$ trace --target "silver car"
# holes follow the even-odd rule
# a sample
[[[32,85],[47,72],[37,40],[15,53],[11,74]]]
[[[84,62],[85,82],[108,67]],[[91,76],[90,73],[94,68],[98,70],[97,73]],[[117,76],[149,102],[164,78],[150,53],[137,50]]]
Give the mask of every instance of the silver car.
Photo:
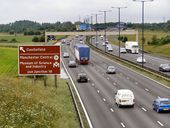
[[[159,67],[159,71],[168,72],[170,72],[170,64],[161,64]]]
[[[68,67],[72,68],[70,67],[76,67],[77,66],[75,61],[74,60],[70,60],[68,64]]]
[[[65,52],[63,54],[63,58],[69,58],[69,53]]]
[[[116,72],[116,68],[113,66],[108,66],[107,69],[106,73],[111,74],[115,74]]]

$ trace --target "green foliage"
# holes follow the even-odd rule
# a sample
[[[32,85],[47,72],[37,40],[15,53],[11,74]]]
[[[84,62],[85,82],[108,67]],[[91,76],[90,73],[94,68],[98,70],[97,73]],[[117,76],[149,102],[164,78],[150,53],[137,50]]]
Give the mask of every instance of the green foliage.
[[[34,38],[33,36],[32,42],[39,42],[39,37],[35,36]]]
[[[79,126],[78,120],[74,109],[68,88],[64,80],[59,79],[57,81],[59,85],[57,89],[53,84],[51,77],[48,78],[47,83],[47,87],[42,86],[44,82],[39,80],[34,83],[31,78],[23,77],[17,77],[17,64],[18,60],[17,55],[19,50],[15,48],[4,48],[0,47],[0,73],[1,71],[0,80],[0,118],[0,126],[4,128],[43,128],[78,128]]]
[[[14,38],[9,42],[12,43],[17,43],[18,41]]]
[[[126,36],[121,36],[117,38],[119,39],[118,40],[122,41],[124,43],[129,40],[128,39]]]
[[[167,37],[157,38],[156,35],[154,35],[151,40],[151,41],[148,42],[148,45],[164,45],[170,43],[170,37],[169,35],[165,36]]]

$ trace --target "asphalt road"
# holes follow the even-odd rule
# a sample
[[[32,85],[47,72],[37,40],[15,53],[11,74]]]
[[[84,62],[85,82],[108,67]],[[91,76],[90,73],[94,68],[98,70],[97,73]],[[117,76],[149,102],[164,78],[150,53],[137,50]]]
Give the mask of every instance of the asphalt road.
[[[143,76],[138,74],[119,64],[104,57],[93,51],[91,51],[91,59],[89,65],[80,65],[76,68],[68,68],[68,61],[71,59],[75,59],[74,55],[73,46],[75,42],[80,42],[74,39],[70,46],[68,45],[62,45],[62,52],[66,51],[70,53],[70,58],[62,58],[70,74],[73,79],[80,94],[80,96],[86,108],[89,115],[94,128],[120,128],[124,127],[129,128],[159,128],[163,127],[166,128],[170,128],[170,113],[161,113],[159,114],[152,110],[152,102],[157,96],[162,97],[170,97],[170,89],[166,88],[155,82]],[[114,100],[114,94],[117,90],[123,88],[130,89],[134,92],[135,96],[135,108],[118,108]],[[76,79],[77,74],[81,72],[85,72],[89,79],[88,83],[77,83]],[[109,65],[114,65],[117,69],[116,74],[106,74],[106,67]]]
[[[144,53],[144,58],[146,59],[146,63],[144,63],[144,67],[147,67],[154,70],[159,71],[159,65],[165,63],[169,63],[170,65],[170,61],[169,59],[161,58],[163,57],[154,56],[150,54],[146,53]],[[137,63],[136,61],[136,59],[140,56],[141,56],[142,53],[140,51],[139,54],[133,54],[129,53],[123,54],[125,53],[120,53],[120,57],[127,60]],[[114,55],[119,56],[119,47],[115,45],[112,45],[113,49],[113,52],[109,52]],[[98,37],[99,41],[99,45],[97,47],[103,50],[104,52],[105,50],[105,46],[102,46],[103,40],[100,39],[100,37]],[[92,43],[95,47],[96,45],[95,43],[96,41],[95,37],[92,41]],[[170,76],[170,72],[162,72],[165,74],[169,76]],[[138,63],[140,66],[141,64]]]

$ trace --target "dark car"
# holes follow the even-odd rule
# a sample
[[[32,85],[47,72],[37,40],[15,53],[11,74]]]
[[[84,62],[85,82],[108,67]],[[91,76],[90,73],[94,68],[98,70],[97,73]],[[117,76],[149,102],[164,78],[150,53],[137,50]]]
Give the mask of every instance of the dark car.
[[[73,68],[71,67],[76,67],[77,66],[75,61],[74,60],[70,60],[68,64],[68,67]]]
[[[159,71],[168,72],[170,72],[170,64],[161,64],[159,67]]]
[[[88,79],[86,74],[84,73],[79,73],[77,77],[77,82],[88,82]]]
[[[170,111],[170,99],[166,98],[157,98],[157,99],[153,101],[153,110],[156,110],[158,113],[162,111]]]

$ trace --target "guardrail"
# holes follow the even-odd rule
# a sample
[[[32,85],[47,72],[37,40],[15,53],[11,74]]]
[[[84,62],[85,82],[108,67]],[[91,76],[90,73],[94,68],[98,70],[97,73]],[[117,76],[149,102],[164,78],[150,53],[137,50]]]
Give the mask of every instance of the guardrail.
[[[158,71],[156,71],[147,67],[142,68],[141,66],[131,61],[121,58],[120,58],[117,56],[110,53],[104,51],[100,49],[89,43],[89,41],[87,38],[86,42],[91,48],[101,53],[114,59],[120,62],[127,64],[136,68],[142,71],[144,71],[151,74],[155,75],[155,76],[165,80],[169,82],[170,82],[170,76],[167,75]]]

